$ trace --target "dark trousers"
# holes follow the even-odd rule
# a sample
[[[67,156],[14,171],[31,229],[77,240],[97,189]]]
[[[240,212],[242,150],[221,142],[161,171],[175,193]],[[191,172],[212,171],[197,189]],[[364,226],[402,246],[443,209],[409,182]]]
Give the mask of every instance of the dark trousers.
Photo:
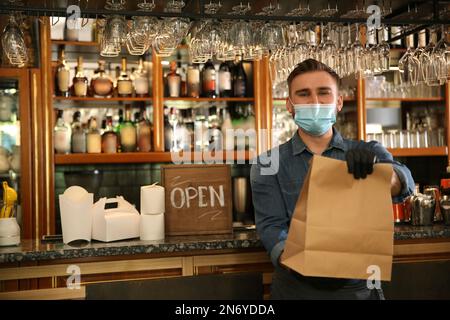
[[[274,272],[272,281],[271,292],[271,299],[276,300],[294,300],[306,299],[317,300],[321,299],[330,300],[384,300],[382,289],[369,289],[365,280],[354,280],[310,277],[305,277],[291,270],[277,267]]]

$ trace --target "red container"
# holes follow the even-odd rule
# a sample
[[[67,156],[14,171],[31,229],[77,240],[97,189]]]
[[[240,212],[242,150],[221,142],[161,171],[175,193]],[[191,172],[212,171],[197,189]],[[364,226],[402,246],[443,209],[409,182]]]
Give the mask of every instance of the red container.
[[[405,220],[405,204],[403,203],[395,203],[393,204],[393,208],[394,222],[397,223],[404,222]]]

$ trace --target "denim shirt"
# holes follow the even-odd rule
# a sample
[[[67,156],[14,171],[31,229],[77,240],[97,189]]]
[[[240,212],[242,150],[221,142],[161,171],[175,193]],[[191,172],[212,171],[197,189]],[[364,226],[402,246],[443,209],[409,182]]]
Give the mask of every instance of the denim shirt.
[[[271,259],[274,266],[278,266],[278,260],[284,248],[292,215],[313,155],[302,140],[297,132],[289,141],[269,151],[259,156],[257,163],[252,165],[250,177],[256,225],[259,236]],[[410,171],[405,165],[393,160],[393,156],[378,142],[371,141],[366,143],[367,147],[376,154],[377,162],[391,163],[401,182],[402,187],[400,195],[392,198],[394,203],[402,202],[405,198],[413,193],[415,184]],[[355,147],[358,141],[344,139],[338,131],[333,128],[333,137],[327,149],[323,152],[322,156],[346,161],[345,155],[347,151]],[[278,170],[273,172],[273,174],[261,173],[274,151],[279,151],[279,163]]]

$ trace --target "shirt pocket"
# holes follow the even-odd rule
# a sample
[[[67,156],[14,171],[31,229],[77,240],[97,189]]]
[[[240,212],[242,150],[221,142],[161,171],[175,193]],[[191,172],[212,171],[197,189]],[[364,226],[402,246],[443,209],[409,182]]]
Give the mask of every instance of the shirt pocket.
[[[286,209],[287,209],[289,217],[292,217],[293,212],[295,208],[296,203],[299,196],[302,184],[302,180],[296,179],[298,180],[292,180],[280,181],[281,190]]]

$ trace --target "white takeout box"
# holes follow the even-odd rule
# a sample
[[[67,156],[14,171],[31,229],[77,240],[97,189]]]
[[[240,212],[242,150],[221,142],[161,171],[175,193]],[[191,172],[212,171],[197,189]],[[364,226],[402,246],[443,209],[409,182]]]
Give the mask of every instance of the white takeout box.
[[[61,220],[63,237],[63,242],[66,244],[75,240],[82,240],[91,241],[92,221],[91,209],[93,204],[93,194],[87,192],[84,188],[77,186],[68,187],[63,194],[59,195],[59,199]]]
[[[128,202],[121,196],[117,196],[116,198],[102,198],[93,205],[92,210],[92,238],[100,241],[107,242],[126,239],[135,238],[140,236],[140,215],[133,205]],[[117,208],[105,209],[105,204],[113,204],[117,202]]]

